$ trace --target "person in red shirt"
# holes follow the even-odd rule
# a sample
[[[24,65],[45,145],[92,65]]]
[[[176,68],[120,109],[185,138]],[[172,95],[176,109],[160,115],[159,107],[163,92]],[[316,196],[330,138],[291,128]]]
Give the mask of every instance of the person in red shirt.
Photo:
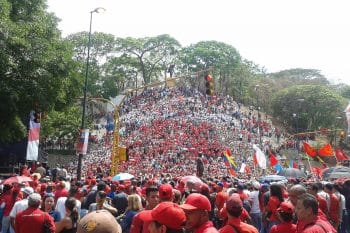
[[[329,183],[327,183],[324,188],[325,192],[329,195],[330,199],[329,212],[329,217],[330,221],[332,224],[336,229],[339,227],[340,221],[340,214],[339,210],[340,208],[340,204],[339,200],[335,194],[334,193],[333,184]]]
[[[268,228],[267,226],[268,232],[269,232],[272,226],[277,224],[280,223],[279,219],[277,215],[277,210],[282,202],[284,201],[283,196],[283,192],[281,186],[278,184],[272,184],[270,187],[270,197],[267,206],[265,207],[264,218],[267,220],[268,224]]]
[[[242,201],[239,194],[235,193],[230,196],[226,203],[226,208],[228,216],[228,221],[226,225],[219,230],[220,233],[258,233],[258,230],[253,226],[243,222],[240,218],[241,215],[243,210],[244,210]]]
[[[293,218],[294,208],[292,204],[288,202],[282,202],[279,208],[277,209],[278,217],[280,220],[282,222],[277,225],[275,225],[271,228],[270,233],[277,233],[281,232],[286,233],[296,233],[296,225],[292,223]]]
[[[183,227],[186,221],[186,217],[183,209],[179,207],[176,203],[166,201],[159,204],[152,210],[144,211],[140,214],[140,218],[145,222],[150,222],[148,229],[150,233],[166,232],[179,233],[183,233]]]
[[[2,228],[1,232],[7,232],[10,228],[12,229],[11,225],[10,224],[10,213],[16,201],[22,200],[19,197],[19,190],[15,191],[14,190],[13,186],[9,184],[5,184],[3,189],[3,193],[1,197],[0,204],[1,208],[4,208],[3,213],[2,224]]]
[[[316,199],[313,195],[309,194],[304,194],[299,196],[295,210],[298,219],[297,226],[297,233],[335,233],[337,232],[329,222],[325,221],[318,217],[318,203]]]
[[[328,212],[327,201],[319,195],[318,194],[319,188],[318,184],[314,183],[313,183],[309,185],[307,189],[308,193],[309,193],[314,196],[317,200],[319,205],[319,207],[323,213],[327,216],[329,216]]]
[[[44,212],[39,209],[41,202],[41,197],[39,193],[34,193],[28,196],[28,208],[25,210],[20,212],[16,215],[15,222],[15,233],[40,233],[44,232],[45,221],[51,233],[55,233],[55,226],[53,218],[49,214]]]
[[[186,224],[185,229],[192,230],[196,233],[218,233],[218,230],[214,227],[213,223],[209,219],[209,214],[207,213],[211,211],[211,205],[209,199],[205,196],[201,194],[197,193],[191,193],[186,199],[184,204],[180,206],[185,211],[186,217]]]
[[[146,205],[145,210],[151,210],[157,206],[159,202],[159,195],[158,188],[155,186],[150,186],[146,188]],[[134,216],[130,229],[130,233],[149,233],[148,226],[150,222],[144,221],[140,218],[140,214],[144,211],[140,212]]]

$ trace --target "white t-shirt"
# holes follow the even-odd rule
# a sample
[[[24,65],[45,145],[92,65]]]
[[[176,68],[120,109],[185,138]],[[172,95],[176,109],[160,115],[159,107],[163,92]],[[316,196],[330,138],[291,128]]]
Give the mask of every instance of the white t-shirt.
[[[251,209],[250,213],[260,213],[261,211],[259,207],[259,191],[255,190],[251,192],[249,198],[249,202],[250,200],[252,204],[251,205]]]
[[[67,197],[61,197],[59,198],[58,198],[55,209],[57,211],[60,213],[61,218],[64,218],[66,215],[65,202],[67,199]],[[78,213],[80,213],[81,207],[81,202],[78,200],[76,200],[76,206],[78,210]]]
[[[9,216],[13,218],[15,218],[17,213],[19,213],[19,212],[24,210],[28,208],[28,199],[24,199],[16,202],[15,203],[11,211]]]

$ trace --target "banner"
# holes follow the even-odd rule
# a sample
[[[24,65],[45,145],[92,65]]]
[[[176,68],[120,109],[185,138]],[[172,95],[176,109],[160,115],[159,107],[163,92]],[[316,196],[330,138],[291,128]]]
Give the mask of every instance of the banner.
[[[86,155],[87,151],[89,135],[89,129],[82,129],[80,134],[79,139],[77,146],[77,153],[79,154]]]
[[[30,114],[29,126],[28,141],[26,155],[26,160],[35,161],[39,160],[38,159],[39,142],[40,130],[40,121],[36,120],[36,113],[33,111],[31,111]]]
[[[346,116],[348,127],[346,138],[348,137],[349,134],[350,136],[350,101],[349,103],[345,110],[344,111]]]

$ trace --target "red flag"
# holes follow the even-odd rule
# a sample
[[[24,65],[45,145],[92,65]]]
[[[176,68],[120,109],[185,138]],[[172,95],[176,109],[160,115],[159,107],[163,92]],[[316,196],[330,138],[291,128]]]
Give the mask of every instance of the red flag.
[[[349,159],[349,157],[339,148],[337,148],[335,154],[336,157],[338,161],[350,160]]]
[[[233,168],[229,168],[229,171],[232,176],[237,176],[237,175],[234,169]]]
[[[257,165],[258,163],[256,155],[256,153],[254,153],[253,158],[254,164]]]
[[[294,168],[298,168],[298,167],[297,163],[293,161],[292,166]]]
[[[304,142],[303,141],[304,150],[306,154],[312,157],[314,157],[318,154],[317,153],[316,149],[309,145],[308,143]]]
[[[270,154],[270,164],[272,167],[276,165],[278,162],[278,161],[273,153],[270,151],[269,156]]]
[[[251,172],[251,170],[247,164],[245,167],[245,172],[248,174],[252,173]]]
[[[316,176],[320,178],[321,177],[322,169],[318,167],[311,167],[311,172],[316,175]]]
[[[332,147],[329,143],[327,144],[320,149],[319,148],[318,154],[319,156],[324,157],[330,156],[334,156],[334,152]]]

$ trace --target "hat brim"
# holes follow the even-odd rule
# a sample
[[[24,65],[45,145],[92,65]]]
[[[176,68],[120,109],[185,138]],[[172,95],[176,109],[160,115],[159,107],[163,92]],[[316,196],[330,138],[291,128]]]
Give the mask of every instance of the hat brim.
[[[180,205],[181,208],[185,210],[197,210],[198,208],[192,205],[188,204],[184,204]]]

